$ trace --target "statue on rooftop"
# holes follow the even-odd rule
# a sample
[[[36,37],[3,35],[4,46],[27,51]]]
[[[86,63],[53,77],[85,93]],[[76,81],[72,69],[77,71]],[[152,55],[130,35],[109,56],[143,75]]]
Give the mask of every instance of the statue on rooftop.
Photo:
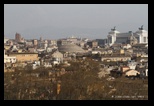
[[[143,24],[139,29],[139,30],[143,30]]]
[[[116,26],[115,25],[113,29],[111,29],[111,31],[115,31],[116,29],[115,30]]]

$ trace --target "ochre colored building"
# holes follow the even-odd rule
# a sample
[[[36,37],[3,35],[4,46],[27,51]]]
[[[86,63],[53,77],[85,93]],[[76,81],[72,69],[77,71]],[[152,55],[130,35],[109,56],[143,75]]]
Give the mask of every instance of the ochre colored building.
[[[32,61],[39,60],[38,55],[38,53],[10,53],[7,55],[11,56],[16,57],[17,62],[21,62]]]

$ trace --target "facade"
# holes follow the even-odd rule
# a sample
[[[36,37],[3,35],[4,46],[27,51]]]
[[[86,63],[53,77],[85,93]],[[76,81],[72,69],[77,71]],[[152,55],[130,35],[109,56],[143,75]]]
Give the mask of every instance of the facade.
[[[124,49],[130,49],[132,46],[129,44],[123,44],[122,47]]]
[[[38,43],[38,48],[46,49],[48,47],[48,43],[46,42],[42,42],[44,41]]]
[[[98,41],[98,46],[102,47],[103,46],[107,44],[107,39],[96,39],[97,43]]]
[[[24,37],[23,39],[19,33],[16,33],[15,36],[15,41],[18,42],[24,42]]]
[[[145,30],[143,30],[143,26],[142,25],[140,29],[139,27],[139,30],[134,33],[133,33],[130,31],[126,33],[121,33],[115,29],[115,26],[113,30],[112,28],[108,35],[107,38],[108,36],[108,43],[109,45],[113,45],[115,43],[128,43],[128,42],[132,44],[133,43],[148,43],[148,32]]]
[[[10,69],[12,70],[6,70],[7,67],[14,67],[16,62],[16,57],[9,56],[5,54],[5,48],[4,50],[4,72],[13,72],[15,70]]]
[[[129,56],[102,56],[101,61],[127,61],[131,60],[131,57]]]
[[[26,45],[29,46],[33,46],[33,44],[32,40],[30,40],[26,42]]]
[[[66,38],[67,41],[70,41],[75,44],[79,44],[81,42],[81,38],[73,36]]]
[[[18,52],[18,49],[16,45],[13,45],[9,48],[11,52],[15,52],[14,51]]]
[[[15,63],[16,61],[16,57],[14,56],[7,56],[5,53],[5,49],[4,51],[4,64],[7,63]]]
[[[11,53],[7,54],[11,57],[13,56],[14,58],[15,56],[18,63],[19,61],[22,62],[31,61],[35,61],[39,60],[38,55],[37,53]]]
[[[29,46],[28,51],[32,53],[36,52],[36,49],[32,47],[30,47]]]
[[[56,46],[57,45],[57,41],[55,40],[48,40],[48,45],[51,46],[55,45]]]
[[[15,36],[15,40],[18,42],[22,41],[21,40],[21,35],[18,33],[16,33]]]
[[[85,44],[85,42],[81,41],[79,44],[80,47],[83,48],[84,48]]]
[[[88,47],[95,48],[98,46],[98,42],[95,40],[93,41],[88,41],[87,44],[88,45],[90,46]]]
[[[69,44],[73,41],[69,41],[62,39],[64,40],[58,40],[57,43],[58,46],[61,45]]]
[[[6,41],[6,44],[12,46],[13,45],[13,41],[9,39],[9,40]],[[4,44],[5,44],[5,43],[4,42]]]
[[[63,62],[63,54],[61,52],[57,51],[55,52],[51,55],[54,59],[54,60],[59,62],[59,63]]]
[[[38,45],[38,43],[36,39],[33,40],[33,45],[36,46]]]

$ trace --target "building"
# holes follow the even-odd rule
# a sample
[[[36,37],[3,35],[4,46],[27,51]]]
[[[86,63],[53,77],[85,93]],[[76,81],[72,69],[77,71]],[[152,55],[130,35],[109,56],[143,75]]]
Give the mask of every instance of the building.
[[[8,53],[8,56],[12,57],[16,57],[17,62],[22,62],[31,61],[35,61],[39,60],[38,55],[38,53]]]
[[[15,41],[18,42],[24,42],[24,37],[23,39],[19,33],[16,33],[15,36]]]
[[[81,53],[82,51],[82,53],[86,51],[84,50],[79,46],[75,44],[67,43],[69,44],[58,45],[58,50],[61,52],[76,53]]]
[[[18,52],[18,47],[16,45],[12,45],[9,49],[10,52]]]
[[[73,41],[69,41],[65,39],[61,39],[63,40],[58,40],[57,43],[58,46],[61,45],[69,44]]]
[[[48,47],[48,43],[44,42],[39,42],[38,44],[38,48],[43,49],[47,50],[45,49]]]
[[[4,44],[6,44],[9,39],[4,36]]]
[[[107,61],[108,62],[113,61],[117,62],[118,61],[127,61],[131,60],[131,56],[123,55],[114,55],[110,54],[112,55],[106,55],[102,56],[101,61]]]
[[[21,35],[18,33],[16,33],[15,36],[15,40],[18,42],[20,42],[21,38]]]
[[[123,44],[120,46],[124,49],[130,49],[132,46],[129,44]]]
[[[12,46],[13,45],[13,41],[12,40],[8,40],[7,43],[8,45]]]
[[[128,43],[128,42],[132,44],[133,43],[148,43],[148,32],[147,31],[143,29],[143,24],[140,29],[139,27],[139,30],[134,33],[132,33],[132,31],[127,32],[125,33],[121,33],[115,29],[115,27],[109,32],[107,38],[108,36],[108,43],[109,45],[113,45],[115,43]],[[134,39],[135,38],[137,39]]]
[[[28,47],[28,52],[34,53],[35,51],[36,53],[36,49],[33,47]]]
[[[57,45],[57,41],[55,40],[48,40],[48,45],[51,46],[55,45],[56,46]]]
[[[33,41],[33,45],[36,46],[38,45],[38,42],[35,38]]]
[[[27,40],[26,42],[26,46],[33,46],[33,41],[31,40]]]
[[[11,68],[15,66],[16,61],[16,57],[12,56],[9,56],[5,54],[5,48],[4,50],[4,72],[7,72],[6,68],[8,67],[12,67]]]
[[[4,64],[7,63],[16,63],[16,57],[14,56],[9,56],[5,54],[5,48],[4,51]]]
[[[52,54],[51,55],[54,61],[57,61],[59,63],[63,62],[63,54],[61,52],[57,51],[56,51]]]
[[[94,48],[98,47],[98,42],[95,40],[91,41],[89,41],[88,40],[87,45],[89,45],[89,47]]]
[[[136,44],[132,46],[132,48],[143,49],[148,49],[148,44]]]
[[[137,64],[137,62],[130,61],[132,62],[128,62],[127,66],[131,69],[134,69],[135,71]]]
[[[131,69],[127,71],[126,70],[125,75],[129,77],[132,76],[136,76],[140,75],[140,72],[136,71],[138,70]]]
[[[97,43],[98,41],[98,46],[102,47],[107,44],[107,39],[96,39]]]

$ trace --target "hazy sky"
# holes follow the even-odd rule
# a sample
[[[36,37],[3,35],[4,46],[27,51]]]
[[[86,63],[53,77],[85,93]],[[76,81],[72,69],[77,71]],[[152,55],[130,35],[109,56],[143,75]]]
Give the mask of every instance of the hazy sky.
[[[133,31],[133,32],[137,31],[140,26],[143,25],[145,30],[148,30],[148,4],[4,4],[4,35],[9,38],[14,38],[16,32],[20,33],[25,39],[35,38],[39,39],[41,35],[44,39],[55,39],[68,37],[74,35],[74,36],[87,37],[92,39],[97,38],[106,38],[107,35],[111,28],[115,26],[118,31],[123,32]]]

